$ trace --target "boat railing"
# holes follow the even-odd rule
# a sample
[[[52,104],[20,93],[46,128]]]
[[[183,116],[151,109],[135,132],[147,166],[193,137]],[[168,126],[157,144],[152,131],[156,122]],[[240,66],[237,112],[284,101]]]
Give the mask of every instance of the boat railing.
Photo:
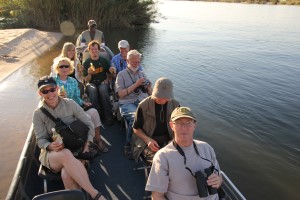
[[[31,158],[28,157],[31,155],[27,155],[31,152],[30,150],[32,141],[33,131],[33,126],[32,124],[25,142],[25,143],[20,157],[18,163],[15,173],[13,177],[12,182],[9,189],[6,197],[5,200],[13,200],[20,195],[22,196],[21,199],[30,199],[24,190],[24,185],[23,187],[22,179],[25,178],[21,175],[25,174],[23,172],[27,166],[26,165],[26,161]]]
[[[221,174],[223,178],[222,188],[226,195],[226,199],[235,200],[246,200],[246,199],[234,184],[227,176],[222,170],[221,173]]]

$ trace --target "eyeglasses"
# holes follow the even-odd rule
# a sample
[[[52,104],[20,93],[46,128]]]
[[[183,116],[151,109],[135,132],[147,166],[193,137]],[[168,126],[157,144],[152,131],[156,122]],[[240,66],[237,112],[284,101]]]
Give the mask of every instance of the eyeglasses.
[[[44,94],[48,94],[50,91],[52,93],[56,91],[56,88],[52,88],[48,90],[43,89],[45,90],[42,90],[40,91]]]
[[[190,128],[196,123],[193,122],[185,122],[187,123],[179,122],[173,122],[173,124],[181,128],[185,127]]]
[[[60,69],[65,68],[69,68],[71,66],[67,65],[60,65],[59,67]]]

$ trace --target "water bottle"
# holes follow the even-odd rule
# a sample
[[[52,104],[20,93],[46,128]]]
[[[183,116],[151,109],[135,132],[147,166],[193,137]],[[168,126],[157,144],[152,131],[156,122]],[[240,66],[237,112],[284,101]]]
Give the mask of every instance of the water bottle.
[[[55,128],[50,129],[52,130],[53,135],[52,136],[52,140],[59,143],[60,144],[64,143],[63,142],[62,138],[58,132],[57,132]]]
[[[59,96],[62,96],[63,98],[67,98],[66,90],[63,84],[60,88],[59,92]]]

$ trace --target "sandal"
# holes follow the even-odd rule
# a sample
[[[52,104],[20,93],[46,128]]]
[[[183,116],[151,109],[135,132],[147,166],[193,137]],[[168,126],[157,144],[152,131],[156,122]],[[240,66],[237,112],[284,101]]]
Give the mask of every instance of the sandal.
[[[100,191],[93,199],[94,200],[100,200],[101,199],[106,200],[106,199],[101,193]],[[102,195],[103,198],[101,198]]]
[[[93,142],[93,144],[92,142],[89,146],[89,152],[91,152],[95,154],[96,157],[98,155],[99,151],[98,145]]]
[[[127,158],[127,159],[132,160],[134,160],[133,154],[131,148],[131,146],[125,146],[124,149],[124,153]]]
[[[97,144],[97,145],[99,152],[105,153],[108,152],[108,149],[102,140],[101,139],[97,141],[94,142]]]

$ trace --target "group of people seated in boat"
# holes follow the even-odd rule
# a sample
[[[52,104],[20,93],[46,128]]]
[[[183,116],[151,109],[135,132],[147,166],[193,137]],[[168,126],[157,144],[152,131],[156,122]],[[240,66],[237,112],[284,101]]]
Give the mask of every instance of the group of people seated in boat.
[[[92,143],[96,143],[99,152],[108,152],[107,146],[101,139],[100,128],[102,124],[99,111],[104,115],[104,125],[112,125],[114,121],[111,103],[109,97],[110,82],[113,82],[114,90],[118,96],[119,110],[122,117],[126,120],[128,127],[124,144],[124,153],[128,159],[137,159],[141,156],[153,164],[146,185],[146,191],[152,191],[152,199],[200,199],[198,172],[202,173],[205,188],[220,188],[222,181],[219,165],[212,147],[205,142],[193,139],[197,119],[191,109],[187,107],[180,107],[179,103],[174,99],[173,90],[173,84],[170,79],[163,77],[156,80],[152,90],[152,84],[141,67],[141,54],[136,50],[131,50],[128,41],[122,40],[117,44],[120,52],[109,61],[98,55],[104,40],[104,34],[96,29],[96,23],[93,19],[88,22],[89,31],[82,32],[78,45],[82,42],[87,43],[90,56],[81,63],[77,57],[76,46],[69,42],[65,43],[59,56],[55,58],[51,70],[51,76],[42,76],[38,82],[38,92],[42,99],[41,105],[56,118],[60,119],[67,125],[77,119],[81,120],[89,128],[87,140],[80,151],[84,153],[91,151]],[[64,143],[60,143],[52,139],[52,130],[56,123],[50,119],[39,108],[34,111],[33,125],[38,145],[41,149],[39,160],[41,164],[55,173],[60,172],[64,185],[66,189],[75,189],[82,188],[94,199],[107,199],[91,183],[85,168],[81,161],[75,158],[72,152],[64,147]],[[210,192],[204,199],[218,199],[218,193]],[[81,98],[87,93],[90,101]],[[208,169],[212,170],[210,174],[204,174]]]

